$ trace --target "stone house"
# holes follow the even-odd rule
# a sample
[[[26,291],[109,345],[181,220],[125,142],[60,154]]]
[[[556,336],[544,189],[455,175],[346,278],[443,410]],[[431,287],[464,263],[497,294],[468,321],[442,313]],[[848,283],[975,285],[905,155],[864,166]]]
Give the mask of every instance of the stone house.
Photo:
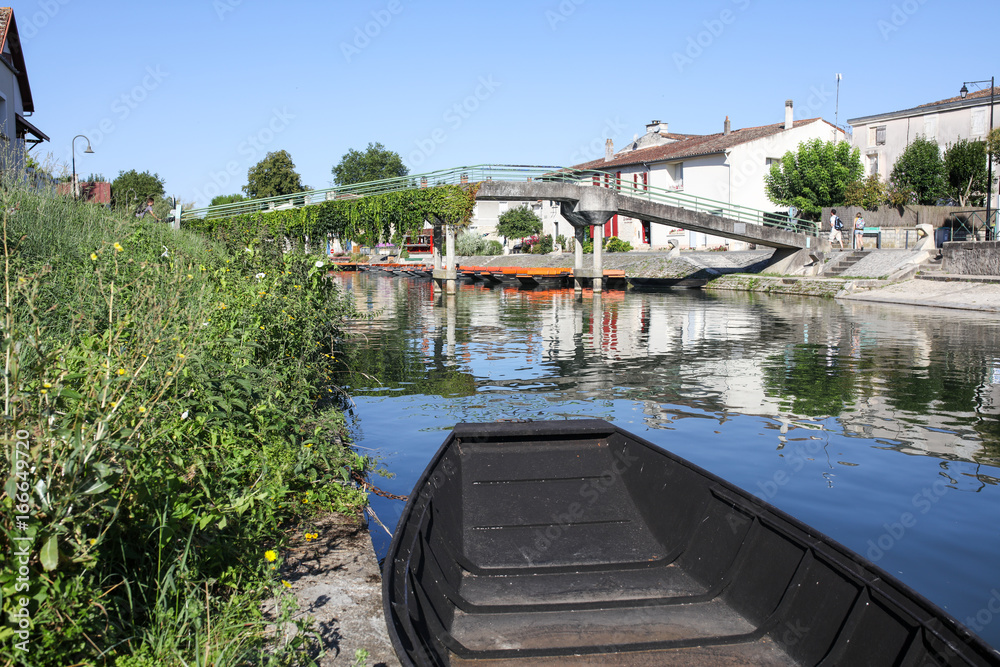
[[[877,174],[887,180],[896,161],[910,143],[919,136],[936,141],[943,152],[950,145],[961,139],[972,140],[984,140],[989,131],[991,91],[987,89],[969,92],[964,100],[960,95],[902,110],[859,117],[847,121],[853,130],[853,144],[860,149],[867,174]],[[1000,103],[1000,86],[993,89],[995,103]],[[1000,124],[1000,114],[994,113],[994,128]]]

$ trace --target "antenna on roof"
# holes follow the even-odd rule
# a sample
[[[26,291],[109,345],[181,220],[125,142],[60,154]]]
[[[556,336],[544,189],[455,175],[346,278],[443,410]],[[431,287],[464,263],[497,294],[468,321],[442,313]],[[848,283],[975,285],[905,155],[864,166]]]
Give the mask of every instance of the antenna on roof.
[[[839,88],[842,77],[842,73],[836,73],[836,92],[835,115],[835,125],[834,142],[837,143],[838,136],[836,133],[836,129],[839,129]]]

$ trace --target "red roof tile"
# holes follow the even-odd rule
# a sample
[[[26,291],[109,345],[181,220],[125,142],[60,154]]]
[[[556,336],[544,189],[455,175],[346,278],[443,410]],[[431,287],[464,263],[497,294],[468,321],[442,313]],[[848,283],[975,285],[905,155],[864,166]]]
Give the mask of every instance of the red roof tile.
[[[631,151],[615,157],[607,162],[602,158],[574,166],[578,169],[603,169],[647,163],[682,159],[721,153],[735,146],[775,135],[784,131],[784,122],[769,125],[732,130],[728,135],[721,133],[709,135],[671,135],[685,138],[672,143]],[[820,117],[795,121],[795,127],[821,121]]]

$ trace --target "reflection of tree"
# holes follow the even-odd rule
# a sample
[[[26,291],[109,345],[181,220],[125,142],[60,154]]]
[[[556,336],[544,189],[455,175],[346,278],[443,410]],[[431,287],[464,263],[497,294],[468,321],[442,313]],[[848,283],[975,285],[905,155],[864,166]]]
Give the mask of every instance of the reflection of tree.
[[[854,375],[839,356],[832,355],[826,346],[807,344],[799,344],[788,347],[784,354],[770,355],[765,363],[763,378],[765,393],[782,399],[782,409],[792,413],[802,415],[838,415],[856,396]]]

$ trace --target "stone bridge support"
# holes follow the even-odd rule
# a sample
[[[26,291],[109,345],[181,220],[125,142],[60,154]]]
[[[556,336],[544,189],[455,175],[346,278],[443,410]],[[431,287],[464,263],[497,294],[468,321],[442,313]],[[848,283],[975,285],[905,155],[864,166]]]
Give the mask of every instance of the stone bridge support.
[[[560,202],[561,213],[574,227],[576,240],[574,254],[574,288],[576,292],[582,291],[583,280],[589,278],[592,282],[594,294],[602,293],[603,285],[603,227],[618,211],[614,191],[600,188],[584,188],[578,201],[572,202]],[[586,232],[592,225],[595,231],[593,263],[590,269],[584,269],[582,244],[586,237]]]
[[[457,269],[455,257],[455,241],[456,227],[441,220],[435,220],[434,225],[433,264],[432,279],[438,287],[443,289],[445,294],[454,295],[457,291]],[[445,254],[442,265],[441,247],[442,241],[445,248]]]

